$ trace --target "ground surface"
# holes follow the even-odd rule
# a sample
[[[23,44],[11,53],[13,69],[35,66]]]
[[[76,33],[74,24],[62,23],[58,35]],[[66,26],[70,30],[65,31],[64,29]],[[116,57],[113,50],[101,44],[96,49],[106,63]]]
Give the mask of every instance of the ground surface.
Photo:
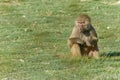
[[[114,0],[58,0],[0,0],[0,80],[120,80],[120,1]],[[67,39],[71,32],[72,28],[74,24],[74,19],[81,13],[85,13],[91,16],[93,25],[98,33],[99,39],[100,58],[98,60],[83,58],[79,58],[73,59],[69,57],[69,49],[67,45]],[[62,58],[55,57],[56,54],[65,55],[65,58],[61,57]]]

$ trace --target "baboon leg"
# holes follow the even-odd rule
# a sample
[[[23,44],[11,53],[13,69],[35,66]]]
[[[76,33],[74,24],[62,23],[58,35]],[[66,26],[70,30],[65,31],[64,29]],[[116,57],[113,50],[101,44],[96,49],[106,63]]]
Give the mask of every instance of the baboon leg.
[[[99,57],[98,51],[94,50],[96,51],[93,51],[93,58],[98,59]]]
[[[71,48],[73,44],[72,40],[69,40],[68,38],[68,46]]]
[[[73,44],[71,48],[71,55],[74,57],[81,56],[81,51],[79,45],[80,44]]]
[[[98,59],[99,58],[99,54],[97,53],[99,53],[98,46],[96,44],[92,49],[91,51],[90,49],[89,56],[90,57],[94,57],[92,58]]]
[[[99,57],[98,51],[94,50],[96,51],[90,51],[88,56],[92,58],[98,59]]]

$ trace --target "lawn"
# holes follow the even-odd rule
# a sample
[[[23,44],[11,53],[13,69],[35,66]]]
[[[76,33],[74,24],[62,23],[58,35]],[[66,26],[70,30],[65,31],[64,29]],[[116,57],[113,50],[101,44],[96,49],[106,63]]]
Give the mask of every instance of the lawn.
[[[61,0],[0,0],[0,80],[120,80],[120,7],[120,1],[116,0]],[[92,19],[92,23],[96,30],[99,38],[99,42],[98,43],[100,51],[100,58],[96,60],[97,59],[88,59],[87,57],[79,58],[72,58],[68,55],[70,54],[69,49],[67,45],[67,40],[71,32],[74,25],[74,19],[81,13],[85,13],[89,15]],[[57,57],[54,55],[63,55],[66,57]]]

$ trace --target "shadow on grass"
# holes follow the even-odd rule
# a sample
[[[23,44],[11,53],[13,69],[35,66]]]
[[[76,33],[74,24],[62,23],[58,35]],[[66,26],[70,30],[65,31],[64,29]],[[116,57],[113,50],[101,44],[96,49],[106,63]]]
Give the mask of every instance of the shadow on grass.
[[[120,52],[110,52],[108,53],[103,53],[99,56],[106,57],[111,57],[120,56]]]

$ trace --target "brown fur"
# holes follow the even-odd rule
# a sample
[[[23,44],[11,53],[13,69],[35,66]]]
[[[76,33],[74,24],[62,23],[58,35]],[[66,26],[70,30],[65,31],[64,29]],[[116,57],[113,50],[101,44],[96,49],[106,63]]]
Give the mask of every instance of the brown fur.
[[[68,40],[68,44],[70,48],[71,54],[73,56],[86,56],[91,57],[98,58],[98,50],[99,52],[98,48],[98,44],[97,46],[98,39],[97,34],[94,28],[91,24],[91,20],[89,16],[84,14],[82,14],[76,19],[75,24],[75,25],[71,34]]]

